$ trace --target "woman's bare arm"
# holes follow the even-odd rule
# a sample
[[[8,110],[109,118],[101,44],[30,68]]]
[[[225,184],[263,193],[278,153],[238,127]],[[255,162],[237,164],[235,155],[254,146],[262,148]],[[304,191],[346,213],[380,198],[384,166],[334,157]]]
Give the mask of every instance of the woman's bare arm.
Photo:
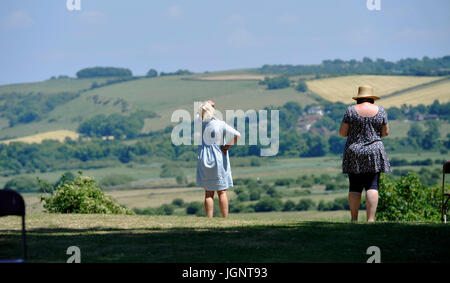
[[[340,136],[345,137],[349,136],[348,135],[349,128],[349,124],[342,122],[340,128],[339,132]]]
[[[239,139],[240,135],[237,135],[233,138],[235,139],[230,140],[226,145],[222,146],[221,145],[221,149],[225,154],[231,146],[237,143],[238,139]]]
[[[384,137],[388,136],[389,132],[389,128],[388,124],[386,124],[382,126],[381,133],[381,137]]]

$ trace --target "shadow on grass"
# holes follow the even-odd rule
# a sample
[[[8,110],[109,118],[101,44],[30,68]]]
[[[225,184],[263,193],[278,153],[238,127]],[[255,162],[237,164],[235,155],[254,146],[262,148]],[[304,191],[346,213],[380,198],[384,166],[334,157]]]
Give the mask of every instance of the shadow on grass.
[[[413,224],[393,223],[359,224],[328,222],[301,222],[293,225],[247,226],[220,228],[192,228],[188,227],[124,229],[110,228],[72,229],[49,228],[29,230],[27,236],[29,262],[65,262],[69,256],[65,253],[69,246],[78,246],[81,250],[81,262],[260,262],[365,262],[370,256],[365,253],[369,245],[381,248],[381,262],[450,262],[450,248],[444,244],[450,234],[450,226],[438,224]],[[0,258],[13,258],[18,256],[20,251],[20,233],[16,230],[0,230]]]

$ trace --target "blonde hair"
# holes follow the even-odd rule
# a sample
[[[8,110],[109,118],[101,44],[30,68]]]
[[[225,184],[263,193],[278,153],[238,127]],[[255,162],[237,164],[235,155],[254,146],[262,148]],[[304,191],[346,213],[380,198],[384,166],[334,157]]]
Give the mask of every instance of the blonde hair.
[[[216,114],[215,110],[209,102],[205,101],[200,105],[198,113],[202,121],[208,121],[212,119]]]

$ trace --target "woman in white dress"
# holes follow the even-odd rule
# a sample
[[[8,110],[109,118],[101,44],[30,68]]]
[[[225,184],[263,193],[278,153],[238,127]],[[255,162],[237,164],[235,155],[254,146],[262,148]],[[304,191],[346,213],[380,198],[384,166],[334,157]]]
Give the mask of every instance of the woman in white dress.
[[[205,189],[205,208],[207,217],[213,217],[214,199],[214,192],[217,192],[219,199],[219,205],[221,212],[223,218],[228,217],[228,200],[226,192],[228,188],[233,187],[233,182],[231,174],[231,169],[229,160],[228,149],[235,144],[240,136],[240,133],[224,122],[215,117],[214,103],[209,100],[200,105],[199,110],[199,117],[202,123],[202,143],[198,147],[198,159],[196,179],[197,179],[197,184]],[[226,142],[226,134],[235,137]]]

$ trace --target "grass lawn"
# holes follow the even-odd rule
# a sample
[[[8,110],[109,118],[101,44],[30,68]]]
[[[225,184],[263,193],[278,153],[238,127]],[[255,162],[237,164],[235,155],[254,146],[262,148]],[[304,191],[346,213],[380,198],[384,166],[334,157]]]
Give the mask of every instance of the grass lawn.
[[[374,224],[360,223],[354,224],[342,220],[347,211],[324,213],[308,220],[308,212],[241,214],[232,215],[227,219],[216,218],[212,219],[192,216],[149,216],[28,214],[27,223],[28,256],[30,262],[65,262],[68,257],[65,252],[69,246],[78,246],[81,250],[81,262],[272,262],[365,262],[368,258],[366,251],[369,246],[378,246],[381,250],[381,262],[450,262],[450,247],[441,244],[450,234],[450,226],[442,224],[378,223]],[[18,257],[20,249],[20,222],[18,217],[2,217],[0,221],[0,258]]]

